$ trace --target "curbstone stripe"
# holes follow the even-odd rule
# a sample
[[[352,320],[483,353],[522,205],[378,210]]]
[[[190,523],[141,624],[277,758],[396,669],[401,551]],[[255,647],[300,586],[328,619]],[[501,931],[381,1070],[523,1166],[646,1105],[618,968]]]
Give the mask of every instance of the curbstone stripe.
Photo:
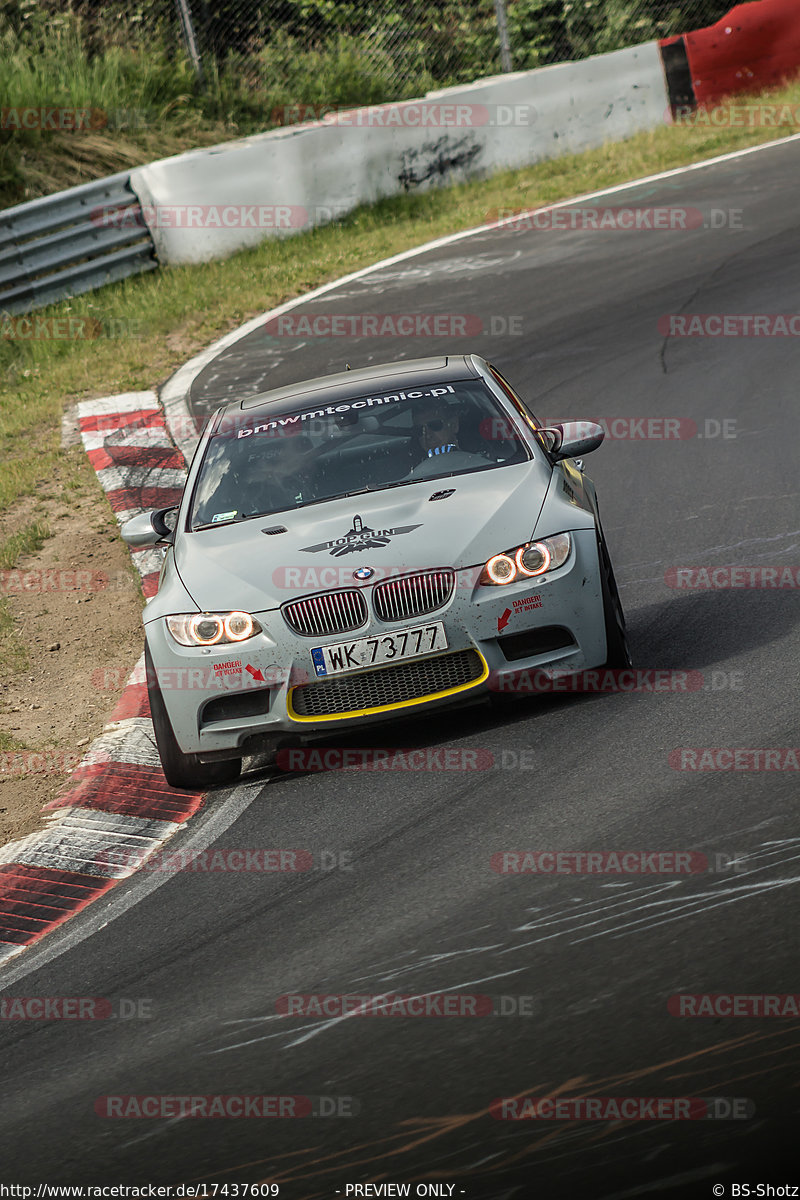
[[[202,806],[203,793],[171,790],[162,774],[150,718],[142,656],[135,666],[102,734],[95,740],[73,773],[67,791],[44,807],[49,827],[0,848],[0,964],[13,958],[107,892],[119,880],[130,876]],[[184,457],[167,432],[163,412],[154,393],[141,392],[78,403],[77,420],[83,445],[119,524],[140,512],[178,502],[186,476]],[[148,548],[130,552],[147,600],[156,593],[162,552]]]

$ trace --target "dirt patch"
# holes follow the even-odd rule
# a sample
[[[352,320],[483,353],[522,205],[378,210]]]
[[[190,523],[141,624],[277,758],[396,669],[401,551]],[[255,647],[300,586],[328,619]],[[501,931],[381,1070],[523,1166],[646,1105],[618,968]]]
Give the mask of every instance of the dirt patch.
[[[107,501],[81,447],[65,451],[56,477],[41,481],[35,492],[3,516],[7,532],[34,519],[46,521],[52,533],[37,553],[22,557],[13,571],[2,573],[4,603],[13,620],[16,655],[6,655],[7,668],[0,684],[0,845],[44,826],[41,807],[69,787],[69,774],[106,722],[142,650],[141,610],[144,604],[137,576]]]
[[[190,321],[184,322],[177,328],[167,333],[164,339],[164,343],[173,361],[185,363],[207,348],[208,342],[199,336],[196,328],[197,322],[195,318]]]

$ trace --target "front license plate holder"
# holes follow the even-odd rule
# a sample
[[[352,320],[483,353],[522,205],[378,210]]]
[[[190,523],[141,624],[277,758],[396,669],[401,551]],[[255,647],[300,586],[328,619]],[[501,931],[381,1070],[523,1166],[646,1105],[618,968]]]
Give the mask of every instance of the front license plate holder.
[[[447,637],[442,622],[431,622],[427,624],[376,635],[313,648],[310,652],[315,675],[324,678],[367,668],[390,665],[429,655],[448,649]]]

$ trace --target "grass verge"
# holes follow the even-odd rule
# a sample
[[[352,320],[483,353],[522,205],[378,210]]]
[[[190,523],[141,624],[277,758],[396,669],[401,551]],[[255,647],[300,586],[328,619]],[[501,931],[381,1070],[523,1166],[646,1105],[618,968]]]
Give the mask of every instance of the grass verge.
[[[166,26],[145,29],[117,13],[93,23],[68,10],[49,15],[33,3],[21,20],[9,21],[0,4],[0,59],[2,63],[3,107],[0,117],[0,209],[200,145],[211,145],[301,119],[297,111],[356,106],[421,95],[432,88],[456,82],[445,75],[431,75],[423,48],[404,48],[402,77],[398,79],[398,64],[369,32],[354,36],[331,32],[324,45],[311,45],[278,29],[271,30],[270,44],[219,67],[209,55],[202,85],[173,31]],[[480,57],[468,77],[473,78],[488,68]]]

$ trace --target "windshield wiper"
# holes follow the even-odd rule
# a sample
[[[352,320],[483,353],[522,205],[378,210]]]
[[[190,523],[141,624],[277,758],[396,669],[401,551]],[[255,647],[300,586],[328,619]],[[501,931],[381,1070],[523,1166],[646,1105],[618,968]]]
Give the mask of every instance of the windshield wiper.
[[[213,528],[218,528],[238,521],[244,518],[235,517],[222,521],[210,522],[198,525],[192,527],[192,532]]]
[[[256,517],[266,515],[265,513],[254,513],[250,514],[238,511],[236,516],[228,518],[224,520],[208,522],[200,525],[192,526],[192,532],[200,531],[211,528],[218,528],[232,523],[236,523]]]

